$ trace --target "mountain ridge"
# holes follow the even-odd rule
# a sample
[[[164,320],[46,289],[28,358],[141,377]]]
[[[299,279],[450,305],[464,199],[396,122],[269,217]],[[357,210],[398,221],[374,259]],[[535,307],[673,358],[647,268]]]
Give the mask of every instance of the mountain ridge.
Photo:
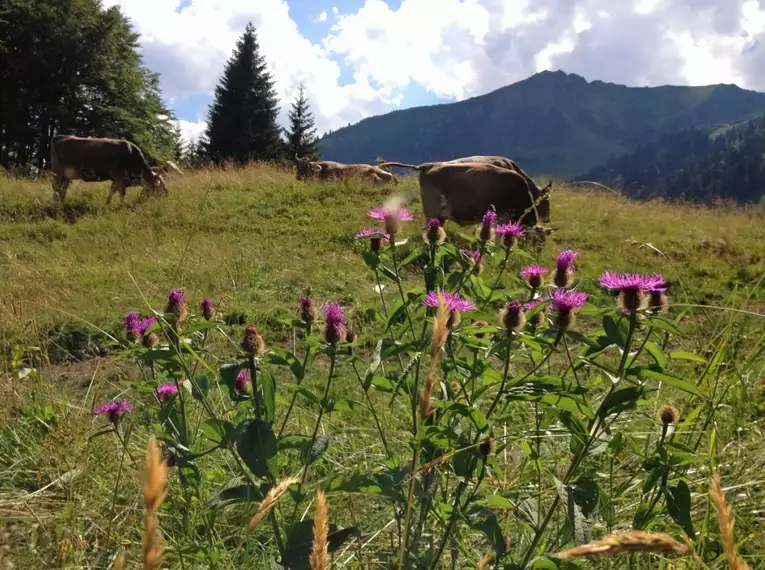
[[[462,101],[401,109],[371,117],[324,135],[318,142],[324,159],[346,162],[373,162],[376,157],[410,163],[449,159],[476,154],[504,155],[513,158],[530,174],[571,178],[587,172],[614,157],[634,151],[639,145],[654,142],[666,134],[694,127],[708,127],[747,120],[765,112],[765,93],[743,89],[735,84],[719,84],[693,87],[673,85],[650,87],[633,87],[597,80],[589,81],[579,75],[557,70],[537,73],[517,82]]]

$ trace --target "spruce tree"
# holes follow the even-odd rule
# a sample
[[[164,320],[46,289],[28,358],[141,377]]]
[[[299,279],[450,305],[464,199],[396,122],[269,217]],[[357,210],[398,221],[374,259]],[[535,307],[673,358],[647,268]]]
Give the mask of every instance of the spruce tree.
[[[230,160],[241,166],[252,160],[268,160],[277,158],[282,152],[282,141],[277,123],[278,103],[271,74],[267,70],[265,59],[260,53],[254,26],[249,22],[226,65],[216,90],[214,100],[209,110],[207,129],[205,133],[207,140],[206,151],[211,160],[217,163]]]
[[[301,157],[308,157],[314,161],[318,156],[318,149],[315,124],[313,116],[310,109],[302,82],[298,88],[298,92],[289,112],[288,116],[290,124],[289,130],[284,130],[287,140],[285,152],[286,158],[290,159],[297,155]]]

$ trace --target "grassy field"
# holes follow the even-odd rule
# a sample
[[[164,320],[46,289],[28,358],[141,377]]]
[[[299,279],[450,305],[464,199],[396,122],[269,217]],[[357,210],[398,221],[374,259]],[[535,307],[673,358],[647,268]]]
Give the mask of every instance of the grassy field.
[[[664,557],[645,553],[599,562],[563,561],[552,555],[581,542],[633,527],[692,538],[697,554],[711,569],[728,567],[707,486],[712,472],[720,471],[735,518],[739,553],[753,569],[765,565],[762,428],[765,411],[762,368],[765,361],[765,211],[761,208],[707,208],[653,201],[636,204],[610,192],[560,187],[553,196],[551,225],[556,228],[542,249],[510,253],[504,270],[502,248],[491,247],[482,276],[467,278],[462,293],[478,303],[449,338],[443,359],[430,354],[430,322],[419,301],[429,264],[427,249],[409,265],[403,260],[424,243],[416,179],[404,178],[399,187],[374,189],[355,184],[299,184],[290,172],[256,166],[240,171],[190,173],[169,180],[170,196],[133,204],[139,189],[130,189],[125,207],[104,205],[108,184],[73,184],[64,213],[52,217],[50,183],[0,178],[0,297],[3,374],[0,392],[0,515],[5,523],[3,556],[19,568],[111,568],[116,554],[124,549],[127,568],[139,567],[144,519],[140,475],[150,435],[172,443],[180,463],[169,470],[168,495],[160,511],[167,568],[268,568],[279,558],[289,568],[307,567],[292,554],[310,548],[315,489],[327,489],[331,532],[330,548],[335,568],[396,568],[405,544],[408,568],[476,568],[487,549],[506,568],[671,568]],[[517,271],[531,261],[552,267],[560,249],[577,249],[576,286],[591,295],[569,335],[527,329],[509,336],[496,327],[502,295],[480,298],[495,281],[510,296],[527,295]],[[245,322],[256,324],[269,352],[255,361],[259,383],[275,382],[273,427],[280,428],[294,395],[298,396],[277,453],[252,434],[253,401],[230,393],[233,379],[225,364],[249,365],[238,349]],[[194,322],[184,330],[194,352],[172,344],[158,353],[125,344],[121,322],[127,311],[162,312],[169,290],[183,287]],[[669,283],[670,311],[663,321],[629,322],[597,283],[602,271],[660,272]],[[358,228],[375,226],[366,213],[397,192],[416,218],[403,224],[395,262],[386,248],[383,265],[400,276],[400,285],[383,275],[382,307],[367,242],[353,239]],[[317,306],[334,299],[344,307],[349,329],[361,336],[352,349],[326,347],[318,327],[310,336],[290,324],[308,288]],[[244,532],[267,489],[295,473],[302,477],[254,533]],[[129,398],[135,406],[114,434],[103,417],[92,417],[94,405],[114,397]],[[437,373],[438,420],[416,417],[427,370]],[[158,406],[151,392],[162,381],[178,382],[187,400],[177,408]],[[509,394],[496,409],[491,403],[513,380],[537,382],[533,396]],[[681,421],[665,434],[655,412],[665,403],[679,408]],[[202,297],[211,296],[220,312],[213,328],[197,316]],[[448,242],[463,247],[473,239],[473,229],[447,226]],[[493,438],[491,461],[476,452],[479,434]],[[497,341],[480,337],[470,323],[487,320]],[[440,465],[410,477],[412,463],[421,468],[429,459]],[[688,556],[672,568],[704,568]],[[486,424],[470,410],[496,411]],[[444,245],[444,258],[460,256]],[[412,293],[405,312],[400,298]]]

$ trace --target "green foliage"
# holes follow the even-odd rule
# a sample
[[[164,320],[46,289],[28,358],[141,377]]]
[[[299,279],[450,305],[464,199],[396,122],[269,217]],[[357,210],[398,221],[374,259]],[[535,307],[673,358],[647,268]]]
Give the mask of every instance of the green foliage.
[[[315,122],[309,107],[308,99],[305,93],[302,83],[288,114],[290,124],[289,129],[285,131],[287,142],[285,146],[285,157],[292,160],[296,154],[301,157],[308,157],[313,160],[318,159],[318,153]]]
[[[663,197],[688,199],[698,201],[711,202],[718,198],[732,199],[740,203],[760,203],[765,195],[765,115],[739,125],[713,131],[698,128],[663,136],[658,142],[641,146],[632,153],[612,159],[586,174],[586,178],[617,185],[629,195],[640,198]]]
[[[455,103],[405,109],[365,119],[354,125],[339,129],[321,138],[319,144],[322,155],[331,161],[372,163],[377,156],[407,163],[449,159],[474,155],[503,155],[513,158],[527,173],[568,178],[581,175],[609,159],[635,149],[639,144],[651,142],[666,134],[697,126],[733,123],[765,112],[765,95],[726,85],[699,87],[666,86],[653,88],[634,88],[597,81],[589,82],[574,74],[546,71],[487,94]]]
[[[278,158],[282,151],[282,142],[277,124],[278,102],[274,88],[274,81],[260,52],[255,29],[249,22],[231,57],[225,65],[222,77],[215,91],[214,100],[210,107],[206,132],[206,152],[210,159],[217,164],[228,160],[241,165],[253,160],[265,160]]]
[[[173,114],[161,100],[157,75],[144,68],[138,50],[138,35],[133,32],[129,22],[116,6],[104,11],[99,0],[11,0],[4,4],[6,25],[0,26],[0,42],[3,46],[3,64],[0,68],[0,166],[29,171],[31,167],[44,168],[50,159],[49,142],[54,133],[125,138],[136,143],[150,160],[175,158],[180,140]]]

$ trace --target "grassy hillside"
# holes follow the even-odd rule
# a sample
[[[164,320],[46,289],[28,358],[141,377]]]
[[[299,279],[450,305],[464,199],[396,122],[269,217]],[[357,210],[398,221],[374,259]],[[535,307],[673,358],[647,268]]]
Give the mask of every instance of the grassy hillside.
[[[500,245],[488,247],[480,278],[464,273],[456,250],[474,241],[473,228],[448,228],[448,242],[435,249],[447,284],[477,303],[431,357],[431,316],[422,307],[423,277],[432,274],[421,234],[422,221],[415,178],[405,177],[397,188],[416,220],[403,223],[396,252],[386,247],[381,256],[382,304],[368,244],[353,237],[359,227],[374,227],[366,212],[389,198],[394,190],[347,184],[296,183],[290,172],[257,165],[242,171],[189,173],[170,182],[170,197],[132,205],[138,189],[129,192],[126,208],[104,206],[108,185],[74,183],[64,217],[50,218],[50,185],[0,178],[1,316],[3,371],[0,390],[0,514],[5,522],[3,556],[20,568],[110,568],[117,552],[125,551],[127,568],[138,566],[144,523],[140,475],[150,435],[164,440],[174,461],[159,518],[167,568],[263,568],[280,558],[287,568],[307,568],[294,557],[310,548],[316,488],[327,490],[330,528],[333,568],[396,567],[402,541],[411,545],[408,567],[474,568],[487,550],[509,568],[590,569],[588,562],[560,560],[555,553],[615,531],[633,528],[693,537],[694,550],[715,570],[727,567],[708,493],[710,474],[720,472],[733,510],[740,555],[755,569],[765,563],[759,506],[763,502],[761,433],[764,414],[765,227],[762,209],[671,205],[655,200],[637,203],[608,192],[562,188],[553,195],[553,234],[538,252],[524,242],[506,256]],[[576,287],[591,294],[566,335],[557,335],[554,320],[536,330],[529,325],[510,335],[497,326],[503,296],[528,297],[517,271],[532,261],[552,268],[559,249],[577,249]],[[661,272],[669,283],[670,313],[629,321],[597,282],[603,270]],[[127,343],[119,322],[130,309],[173,323],[163,311],[169,289],[184,287],[190,315],[182,328],[182,341],[149,349]],[[299,298],[309,286],[315,305],[338,299],[358,343],[333,349],[322,341],[322,312],[311,334],[294,324]],[[233,376],[251,363],[239,348],[246,323],[256,324],[267,351],[253,360],[260,401],[236,394]],[[267,490],[293,474],[300,479],[252,534],[244,532]],[[104,416],[92,417],[93,406],[117,396],[134,402],[114,432]],[[610,561],[608,568],[668,567],[661,556],[643,554]],[[437,415],[420,418],[417,395],[429,376],[438,379],[429,395]],[[180,394],[159,406],[152,393],[158,383],[178,383]],[[663,405],[677,406],[681,417],[664,433],[656,411]],[[198,303],[209,294],[220,312],[211,325],[199,316]],[[558,503],[562,492],[571,494],[568,517]],[[489,322],[488,329],[470,327],[477,319]],[[412,530],[404,538],[400,529],[408,519]],[[475,446],[481,432],[493,442]],[[598,437],[586,439],[588,424]]]
[[[738,125],[728,125],[714,129],[695,129],[663,136],[659,141],[639,147],[636,151],[610,160],[586,174],[586,178],[610,184],[616,184],[631,196],[644,198],[654,196],[677,197],[700,201],[713,201],[718,198],[732,199],[742,203],[760,203],[765,195],[765,115]]]
[[[319,144],[323,157],[329,160],[370,163],[378,157],[410,163],[432,160],[444,160],[477,154],[510,156],[531,174],[549,174],[567,178],[581,174],[617,155],[634,150],[640,144],[654,141],[663,135],[696,126],[708,126],[739,121],[765,112],[765,94],[744,90],[732,85],[693,87],[666,86],[651,88],[635,88],[598,81],[588,82],[579,76],[558,71],[540,73],[487,94],[456,103],[412,108],[365,119],[354,125],[339,129],[322,138]]]

